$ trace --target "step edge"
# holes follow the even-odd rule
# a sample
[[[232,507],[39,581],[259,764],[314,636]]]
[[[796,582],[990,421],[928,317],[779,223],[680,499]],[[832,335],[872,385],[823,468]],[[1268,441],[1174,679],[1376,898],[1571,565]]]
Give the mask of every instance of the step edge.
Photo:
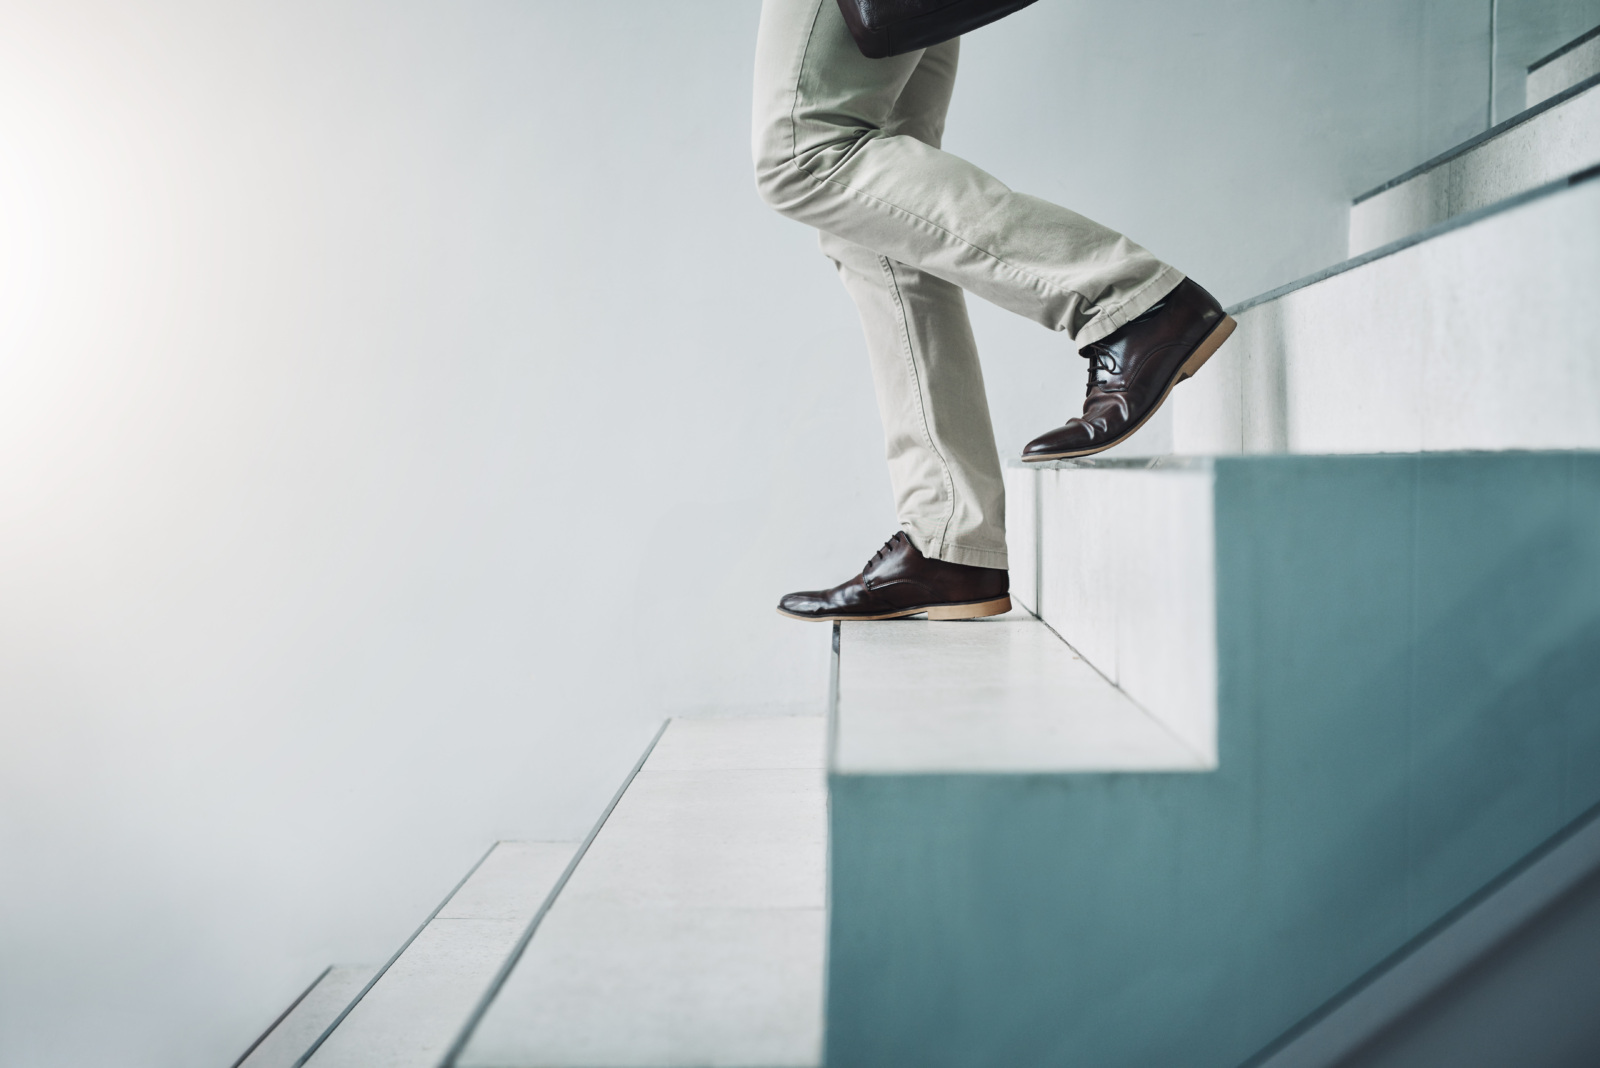
[[[292,1068],[303,1068],[332,1036],[361,1002],[383,978],[393,966],[422,934],[460,889],[466,884],[498,846],[497,842],[489,847],[413,932],[364,985],[356,995],[314,1041],[293,1063]]]
[[[469,1046],[472,1038],[527,949],[541,924],[590,848],[673,721],[669,718],[663,721],[628,774],[572,857],[509,953],[440,1061],[440,1068],[456,1068],[459,1059]]]
[[[1492,140],[1520,125],[1532,120],[1582,94],[1600,84],[1600,74],[1596,74],[1487,129],[1467,140],[1381,184],[1353,198],[1351,202],[1352,208],[1410,181],[1471,151],[1487,141]]]
[[[1225,309],[1229,315],[1236,316],[1262,304],[1268,303],[1300,290],[1375,262],[1458,229],[1462,229],[1496,216],[1584,185],[1600,176],[1600,165],[1595,165],[1487,206],[1454,216],[1432,226],[1237,303]]]
[[[1559,47],[1555,50],[1530,64],[1526,69],[1529,74],[1581,47],[1600,35],[1600,25],[1597,25],[1578,37]]]
[[[323,969],[259,1035],[232,1064],[229,1068],[240,1068],[256,1051],[300,1006],[311,994],[333,971],[334,965],[330,964]]]

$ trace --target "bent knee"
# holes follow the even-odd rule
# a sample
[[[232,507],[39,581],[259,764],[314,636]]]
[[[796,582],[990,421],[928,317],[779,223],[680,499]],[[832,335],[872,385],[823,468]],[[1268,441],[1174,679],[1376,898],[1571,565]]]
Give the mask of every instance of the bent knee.
[[[755,157],[755,175],[758,192],[764,202],[780,214],[803,221],[819,199],[826,199],[830,184],[828,180],[839,167],[853,155],[863,142],[880,132],[872,129],[839,128],[825,141],[797,149],[791,148],[792,138],[787,132],[771,131],[757,142]]]
[[[769,156],[758,156],[755,163],[755,178],[758,194],[766,205],[786,217],[794,217],[801,209],[807,190],[816,181],[803,168],[797,158],[788,153]]]

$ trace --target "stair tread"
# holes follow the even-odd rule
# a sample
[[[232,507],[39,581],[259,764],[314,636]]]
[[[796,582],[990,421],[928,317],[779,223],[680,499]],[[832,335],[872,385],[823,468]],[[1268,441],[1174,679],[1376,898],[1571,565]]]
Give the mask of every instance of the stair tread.
[[[826,807],[823,774],[823,720],[819,717],[673,720],[578,864],[458,1059],[459,1066],[629,1065],[638,1068],[690,1064],[733,1064],[755,1068],[809,1068],[820,1063],[825,925]]]
[[[500,841],[418,934],[308,1061],[310,1068],[361,1068],[378,1062],[394,1068],[435,1068],[572,858],[577,843]]]
[[[839,690],[832,770],[836,775],[887,772],[1071,772],[1149,770],[1194,771],[1209,768],[1209,762],[1095,670],[1044,624],[1028,613],[1016,612],[971,622],[842,623],[839,658]]]

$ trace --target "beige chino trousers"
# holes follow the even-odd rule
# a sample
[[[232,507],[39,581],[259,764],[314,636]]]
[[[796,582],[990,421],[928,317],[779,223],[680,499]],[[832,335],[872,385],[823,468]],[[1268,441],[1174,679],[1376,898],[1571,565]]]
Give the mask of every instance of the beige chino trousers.
[[[885,438],[888,464],[901,526],[923,555],[960,564],[1006,568],[1003,486],[978,356],[966,309],[963,290],[1071,336],[1078,346],[1100,339],[1153,306],[1185,277],[1128,239],[1068,209],[1011,190],[990,175],[939,148],[956,71],[959,40],[894,58],[871,60],[860,55],[834,0],[764,0],[756,54],[753,145],[760,194],[776,211],[816,228],[856,305],[865,331]]]

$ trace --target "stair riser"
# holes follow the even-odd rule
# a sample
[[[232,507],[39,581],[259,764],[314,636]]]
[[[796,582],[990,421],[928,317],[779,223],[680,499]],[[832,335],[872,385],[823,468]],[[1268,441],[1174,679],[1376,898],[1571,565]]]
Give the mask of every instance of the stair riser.
[[[1039,602],[1037,524],[1037,471],[1019,466],[1009,466],[1004,469],[1010,595],[1018,607],[1037,615]]]
[[[1532,107],[1600,73],[1600,37],[1594,37],[1549,62],[1529,72],[1526,84],[1526,107]]]
[[[1216,758],[1216,652],[1213,523],[1213,472],[1208,468],[1170,470],[1050,469],[1039,472],[1038,488],[1040,617],[1104,674],[1210,764]]]
[[[1179,387],[1172,398],[1174,452],[1191,455],[1274,452],[1333,453],[1600,448],[1600,365],[1593,340],[1600,335],[1600,240],[1600,180],[1540,198],[1241,311],[1239,329],[1200,375]]]
[[[1356,256],[1421,231],[1460,214],[1480,209],[1600,163],[1600,87],[1591,88],[1410,179],[1351,206],[1348,255]]]

